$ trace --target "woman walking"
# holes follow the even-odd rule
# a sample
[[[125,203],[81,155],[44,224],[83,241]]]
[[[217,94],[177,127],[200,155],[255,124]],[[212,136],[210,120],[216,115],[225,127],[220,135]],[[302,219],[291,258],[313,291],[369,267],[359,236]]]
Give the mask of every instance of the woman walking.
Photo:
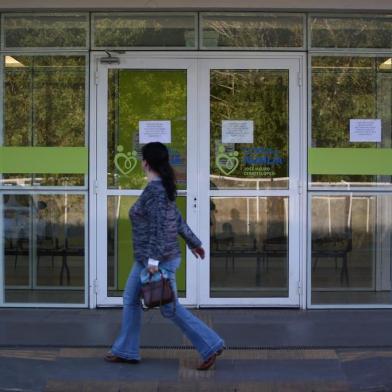
[[[144,145],[142,149],[142,165],[148,179],[148,184],[137,201],[129,211],[133,232],[133,245],[135,262],[128,278],[123,296],[123,314],[121,330],[110,351],[105,355],[105,360],[111,362],[126,362],[136,364],[140,362],[140,343],[141,315],[140,292],[141,286],[140,275],[145,266],[152,275],[161,267],[168,271],[169,277],[173,290],[176,295],[175,304],[171,303],[163,306],[161,310],[163,316],[172,320],[182,331],[203,358],[197,370],[207,370],[214,364],[217,356],[221,354],[224,348],[224,342],[217,334],[178,302],[177,295],[175,273],[181,262],[178,240],[178,233],[182,236],[194,255],[203,259],[205,253],[200,241],[184,221],[175,203],[177,192],[174,172],[169,162],[169,154],[167,148],[158,141]]]

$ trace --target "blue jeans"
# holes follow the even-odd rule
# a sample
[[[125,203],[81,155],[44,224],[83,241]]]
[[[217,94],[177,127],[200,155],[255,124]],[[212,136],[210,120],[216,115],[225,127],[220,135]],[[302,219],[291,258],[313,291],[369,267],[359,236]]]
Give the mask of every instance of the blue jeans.
[[[140,347],[141,315],[142,311],[140,303],[140,274],[143,268],[142,264],[135,262],[127,281],[123,297],[123,314],[121,330],[113,345],[111,350],[114,355],[127,359],[140,359]],[[162,306],[162,315],[172,320],[182,331],[205,361],[213,354],[224,346],[224,342],[216,333],[178,302],[176,297],[176,309],[173,313],[173,303]],[[177,295],[175,273],[180,264],[180,258],[171,261],[162,263],[162,267],[169,271],[169,278],[171,282],[173,290]],[[162,337],[162,344],[165,344],[164,337]]]

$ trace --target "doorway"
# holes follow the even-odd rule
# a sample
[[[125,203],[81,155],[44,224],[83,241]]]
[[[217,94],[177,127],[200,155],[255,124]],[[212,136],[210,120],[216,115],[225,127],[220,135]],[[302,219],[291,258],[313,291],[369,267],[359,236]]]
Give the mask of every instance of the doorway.
[[[181,241],[182,263],[177,276],[179,296],[182,303],[192,306],[299,306],[300,258],[300,191],[301,87],[302,63],[299,55],[224,54],[204,54],[133,53],[120,56],[119,63],[102,63],[96,57],[96,169],[94,187],[96,206],[96,246],[97,306],[122,305],[122,294],[132,263],[132,237],[128,211],[146,184],[140,164],[141,146],[150,140],[161,140],[167,145],[178,182],[178,206],[189,225],[201,239],[206,250],[206,260],[197,260]]]

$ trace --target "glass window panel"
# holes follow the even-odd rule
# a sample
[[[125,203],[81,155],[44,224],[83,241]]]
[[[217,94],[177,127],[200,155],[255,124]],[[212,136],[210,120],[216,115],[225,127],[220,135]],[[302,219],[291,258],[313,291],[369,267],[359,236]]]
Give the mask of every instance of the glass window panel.
[[[351,16],[327,16],[318,15],[314,16],[310,16],[311,42],[311,48],[386,48],[384,49],[392,48],[392,16],[379,16],[373,15]]]
[[[41,47],[54,48],[88,48],[88,37],[89,25],[88,14],[70,14],[66,13],[56,14],[3,14],[3,32],[4,40],[3,47],[7,49],[10,48],[37,48]]]
[[[288,197],[211,197],[210,202],[210,223],[211,227],[210,242],[210,272],[211,286],[210,293],[211,297],[219,298],[254,297],[258,298],[267,297],[288,297]]]
[[[173,13],[147,14],[136,13],[106,14],[98,13],[93,15],[92,21],[93,41],[93,48],[128,48],[137,47],[150,48],[159,47],[168,48],[183,47],[196,48],[196,21],[195,14],[177,14]]]
[[[269,70],[249,69],[243,70],[227,69],[211,70],[210,77],[210,149],[211,153],[210,168],[210,189],[287,189],[288,185],[289,166],[288,160],[289,126],[289,70]],[[248,139],[238,138],[232,129],[223,128],[237,125],[229,121],[246,121],[241,123],[239,133],[243,132]],[[231,140],[224,137],[234,135]],[[228,140],[234,143],[226,143]]]
[[[312,226],[311,235],[311,248],[312,304],[392,304],[391,282],[392,272],[391,265],[392,251],[392,195],[318,195],[314,194],[312,198],[311,211]]]
[[[129,210],[137,200],[137,196],[108,196],[108,247],[107,284],[109,297],[122,297],[128,276],[134,262],[133,255],[132,232],[129,216]],[[185,297],[186,293],[186,243],[180,238],[180,245],[182,262],[177,271],[177,288],[179,297]],[[185,220],[186,214],[186,197],[177,197],[177,205]]]
[[[76,147],[85,146],[86,140],[85,128],[86,124],[86,56],[33,56],[16,54],[4,56],[4,77],[3,130],[2,145],[8,147],[35,146],[44,147]],[[80,186],[84,185],[84,176],[80,174],[51,174],[34,173],[30,174],[4,174],[0,180],[2,185]]]
[[[169,150],[171,163],[175,170],[179,189],[186,189],[186,180],[187,166],[186,162],[187,140],[187,70],[141,70],[123,69],[119,70],[109,69],[108,106],[108,187],[120,189],[141,189],[146,185],[147,181],[141,165],[141,145],[139,141],[139,121],[169,121],[171,129],[171,143],[166,144]]]
[[[299,14],[284,15],[280,14],[246,13],[237,14],[233,13],[224,14],[221,13],[217,14],[202,14],[201,22],[202,36],[202,48],[237,48],[241,49],[248,48],[300,48],[304,47],[304,16]]]
[[[392,147],[392,68],[391,58],[387,57],[321,56],[312,56],[312,126],[311,147],[340,148],[369,148],[376,149]],[[378,186],[391,184],[391,175],[350,175],[348,167],[347,175],[324,174],[311,176],[311,186]],[[350,142],[350,119],[381,119],[381,142]]]
[[[38,194],[34,195],[20,194],[3,194],[1,199],[3,226],[5,299],[5,303],[85,303],[85,218],[86,212],[84,195],[76,194]]]

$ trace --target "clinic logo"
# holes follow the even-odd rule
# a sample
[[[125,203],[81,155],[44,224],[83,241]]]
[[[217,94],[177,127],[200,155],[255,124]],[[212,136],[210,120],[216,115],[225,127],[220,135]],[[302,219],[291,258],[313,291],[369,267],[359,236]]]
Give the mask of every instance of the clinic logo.
[[[215,162],[217,167],[220,172],[227,176],[231,174],[236,170],[239,165],[239,161],[238,156],[239,155],[238,151],[234,151],[230,152],[227,153],[225,147],[221,144],[218,149],[218,153],[216,157],[216,161]]]
[[[135,151],[124,153],[124,148],[122,145],[118,145],[117,148],[117,154],[115,155],[114,162],[115,166],[119,172],[125,176],[127,176],[136,168],[137,164],[137,151]]]

